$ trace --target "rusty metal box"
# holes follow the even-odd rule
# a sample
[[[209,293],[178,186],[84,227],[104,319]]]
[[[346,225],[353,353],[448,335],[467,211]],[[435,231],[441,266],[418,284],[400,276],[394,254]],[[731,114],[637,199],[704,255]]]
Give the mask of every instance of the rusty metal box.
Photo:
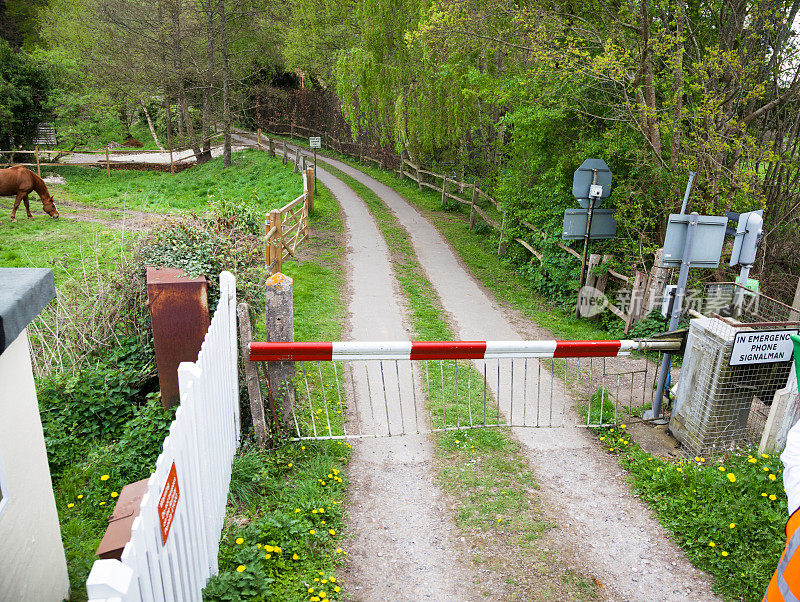
[[[133,521],[139,514],[141,500],[147,490],[148,478],[126,485],[122,488],[113,512],[109,520],[109,524],[95,555],[102,559],[115,559],[120,560],[124,547],[130,539]]]
[[[162,404],[166,409],[179,403],[178,377],[177,373],[178,365],[184,361],[195,362],[210,323],[206,277],[191,278],[182,270],[170,268],[159,268],[147,267],[146,281],[154,344]]]

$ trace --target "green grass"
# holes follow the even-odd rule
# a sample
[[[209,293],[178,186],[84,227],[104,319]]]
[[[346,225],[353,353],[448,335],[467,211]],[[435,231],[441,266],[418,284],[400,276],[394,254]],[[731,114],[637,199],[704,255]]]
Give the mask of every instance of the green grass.
[[[232,167],[223,170],[221,157],[175,174],[149,171],[114,170],[108,178],[104,169],[79,167],[60,167],[43,169],[43,174],[56,173],[66,178],[66,185],[53,185],[50,191],[57,201],[63,199],[97,208],[140,210],[161,213],[185,212],[204,213],[213,201],[221,198],[246,200],[254,209],[265,212],[272,208],[281,207],[302,193],[302,181],[300,175],[294,173],[291,165],[282,166],[280,161],[269,157],[267,153],[254,150],[246,150],[233,154]]]
[[[568,568],[551,554],[540,550],[541,535],[553,525],[546,520],[532,492],[537,487],[520,446],[507,432],[496,428],[440,432],[434,436],[437,474],[440,486],[457,500],[455,520],[464,533],[471,536],[477,532],[493,541],[491,549],[482,547],[472,555],[475,564],[492,566],[505,575],[514,575],[518,593],[530,594],[538,599],[549,599],[542,592],[550,592],[550,599],[592,600],[598,596],[595,583]],[[339,170],[326,166],[328,170],[341,179],[361,197],[373,215],[392,252],[392,265],[405,297],[414,337],[419,340],[451,340],[453,335],[436,292],[417,260],[408,234],[376,194]],[[423,379],[434,428],[458,424],[470,424],[465,411],[457,415],[456,389],[464,399],[468,378],[472,379],[473,387],[482,385],[482,376],[467,362],[462,362],[457,378],[454,370],[448,370],[445,379],[431,378],[430,383]],[[497,410],[489,404],[487,418],[490,423],[498,419]],[[439,362],[428,362],[431,370],[439,371]]]
[[[57,285],[76,277],[82,277],[83,271],[87,269],[93,272],[111,269],[125,244],[122,231],[110,229],[97,223],[75,221],[63,218],[53,219],[47,216],[35,214],[35,218],[19,217],[17,223],[11,223],[5,215],[0,225],[0,267],[35,267],[52,268]],[[133,235],[126,233],[128,239]]]
[[[289,442],[269,452],[262,452],[251,446],[244,448],[237,457],[232,481],[229,508],[220,549],[220,574],[211,581],[205,591],[206,600],[255,599],[260,595],[269,600],[308,600],[323,591],[330,600],[342,599],[335,571],[348,551],[342,543],[344,503],[347,484],[347,462],[351,447],[345,441]],[[311,240],[307,241],[309,258],[285,263],[285,274],[293,278],[295,340],[337,340],[342,338],[345,316],[343,259],[343,224],[339,208],[329,191],[319,185],[312,220]],[[255,308],[259,314],[255,331],[257,336],[264,336],[263,308]],[[321,406],[321,387],[313,386],[312,401],[318,410]],[[331,366],[325,366],[324,381],[331,384]],[[342,417],[332,409],[334,423]]]

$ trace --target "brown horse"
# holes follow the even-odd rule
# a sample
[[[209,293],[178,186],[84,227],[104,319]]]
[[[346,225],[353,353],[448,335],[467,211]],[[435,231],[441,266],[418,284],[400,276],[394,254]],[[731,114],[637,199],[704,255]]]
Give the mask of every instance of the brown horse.
[[[11,214],[11,222],[17,222],[15,215],[21,201],[24,201],[26,211],[29,218],[33,217],[30,210],[28,194],[33,191],[37,193],[43,205],[43,211],[53,218],[58,218],[59,214],[54,204],[54,199],[50,194],[43,179],[36,174],[22,166],[16,166],[0,170],[0,196],[16,196],[15,202]]]

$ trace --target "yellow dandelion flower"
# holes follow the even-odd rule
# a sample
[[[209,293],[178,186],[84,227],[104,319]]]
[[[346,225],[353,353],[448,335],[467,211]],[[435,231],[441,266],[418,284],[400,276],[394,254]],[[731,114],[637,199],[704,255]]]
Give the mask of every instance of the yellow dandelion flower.
[[[274,550],[273,546],[269,545],[265,545],[264,548],[265,552],[273,552]]]
[[[312,535],[315,535],[315,531],[316,530],[312,529],[308,532]]]
[[[697,456],[695,456],[694,459],[696,462],[700,462],[700,458]]]
[[[300,511],[299,507],[298,509],[297,507],[295,510],[295,513],[299,513]]]
[[[327,596],[326,592],[322,591],[319,593],[319,597],[322,599],[326,598]]]
[[[118,497],[119,493],[115,491],[114,491],[109,495],[113,498],[114,498]]]
[[[342,549],[341,548],[337,548],[335,552],[338,554],[342,553]]]
[[[244,543],[244,539],[241,537],[237,537],[235,541],[236,544],[239,545],[243,543]]]
[[[282,553],[282,549],[280,547],[276,546],[273,547],[273,552],[277,554],[281,554]]]
[[[329,529],[329,534],[331,535],[335,535],[336,533],[337,532],[333,529]]]
[[[335,577],[330,577],[330,579],[329,579],[331,583],[335,583],[336,581]]]
[[[736,478],[734,474],[732,473],[727,473],[727,477],[730,482],[735,482],[736,480]]]
[[[246,566],[244,565],[239,565],[236,569],[237,572],[242,572],[246,570]]]
[[[500,523],[502,520],[502,518],[497,518],[497,522]]]
[[[289,462],[287,466],[290,468],[292,468],[293,467],[293,463],[291,462]]]
[[[680,467],[678,467],[676,468],[677,472],[682,472],[682,468]]]
[[[328,582],[328,580],[326,579],[322,579],[321,582],[323,584],[327,584]]]
[[[83,499],[84,495],[83,497],[83,494],[81,494],[77,496],[77,499]]]
[[[766,472],[769,472],[770,468],[766,466],[764,466],[762,470]]]
[[[69,503],[68,502],[67,507],[70,508],[74,507],[75,504],[73,503]]]
[[[320,598],[318,596],[314,596],[310,598],[310,602],[321,602]]]
[[[292,559],[294,560],[298,560],[299,558],[299,557],[297,553],[293,553]]]
[[[774,474],[770,474],[769,473],[768,478],[773,481],[776,480],[776,475]]]
[[[612,448],[609,449],[610,452],[613,452],[614,450],[613,446]]]
[[[730,523],[729,527],[731,528],[729,529],[734,529],[736,526],[736,524],[732,522],[733,523]]]
[[[333,474],[331,473],[330,472],[327,476],[329,479],[333,478]]]
[[[317,509],[313,509],[312,512],[312,514],[317,514],[318,512],[318,510]]]
[[[601,436],[600,439],[602,441],[606,440],[605,439],[605,436]]]
[[[323,508],[319,508],[318,511],[320,513],[324,513],[325,511],[325,509]]]
[[[101,482],[102,481],[107,481],[110,477],[110,475],[106,474],[105,474],[100,477]]]
[[[718,466],[718,470],[722,472],[726,472],[724,471],[726,470],[724,466],[720,466],[719,468]]]
[[[770,455],[762,453],[762,458],[766,459],[770,458]]]
[[[657,467],[657,472],[662,472],[662,468],[660,466],[658,469]]]
[[[314,592],[314,588],[308,588],[308,593],[312,593]]]
[[[262,544],[259,543],[256,545],[257,549],[261,549],[262,548]]]
[[[301,446],[301,450],[305,450],[306,448],[305,446]]]
[[[335,586],[334,589],[335,593],[336,591],[337,593],[341,591],[341,588],[339,586]]]
[[[722,551],[721,554],[721,556],[726,557],[729,555],[727,551]]]
[[[626,428],[626,424],[621,424],[620,427],[621,429],[625,429]]]
[[[715,547],[716,544],[712,541],[709,541],[708,546],[711,547]]]
[[[106,504],[106,502],[104,501],[102,501],[98,504],[101,506]]]
[[[767,493],[763,492],[761,494],[762,497],[767,497]]]
[[[757,463],[757,459],[755,458],[751,458],[747,460],[749,461],[747,462],[752,463]]]
[[[769,494],[769,499],[772,501],[774,501],[778,498],[773,494],[771,494],[770,496]]]

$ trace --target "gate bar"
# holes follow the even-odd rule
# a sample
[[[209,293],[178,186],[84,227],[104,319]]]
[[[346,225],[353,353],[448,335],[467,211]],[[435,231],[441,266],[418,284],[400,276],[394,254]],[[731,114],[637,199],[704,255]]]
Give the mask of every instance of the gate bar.
[[[527,341],[438,341],[342,342],[250,342],[249,361],[334,361],[357,360],[438,360],[473,359],[530,358],[611,357],[628,354],[632,351],[673,351],[681,349],[681,342],[676,340],[583,340],[575,341],[553,340]]]

